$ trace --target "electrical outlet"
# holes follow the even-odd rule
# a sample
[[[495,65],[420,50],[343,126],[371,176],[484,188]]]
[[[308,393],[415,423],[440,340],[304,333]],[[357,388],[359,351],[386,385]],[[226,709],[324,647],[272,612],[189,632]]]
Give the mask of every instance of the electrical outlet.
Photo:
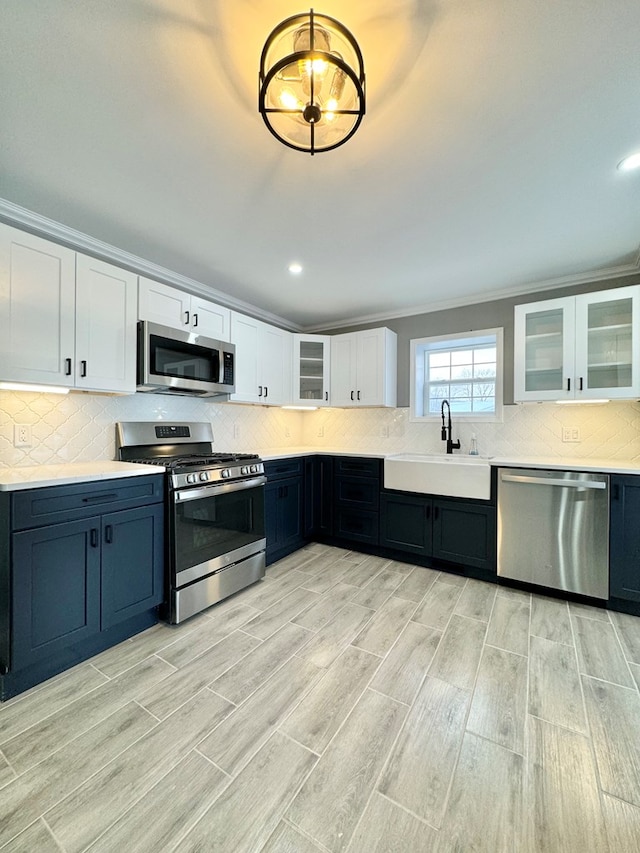
[[[380,430],[380,434],[382,438],[388,438],[389,436],[389,426],[387,425],[383,425]]]
[[[240,426],[238,423],[234,423],[233,428],[233,435],[234,439],[236,439],[240,437]]]
[[[581,441],[581,437],[580,430],[579,428],[572,428],[571,433],[571,441],[574,442],[579,442]]]
[[[30,424],[14,424],[14,447],[32,447],[32,432]]]
[[[322,425],[318,427],[317,434],[318,437],[324,437],[324,425],[323,427]]]
[[[581,441],[581,436],[579,428],[569,427],[562,427],[562,442],[571,442],[576,443]]]

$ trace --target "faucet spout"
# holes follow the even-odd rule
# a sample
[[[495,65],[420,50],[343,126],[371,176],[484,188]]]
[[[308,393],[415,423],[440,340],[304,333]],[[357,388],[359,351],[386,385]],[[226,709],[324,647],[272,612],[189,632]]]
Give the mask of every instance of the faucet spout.
[[[442,419],[441,436],[442,440],[446,442],[446,454],[452,454],[453,450],[461,447],[459,439],[454,442],[452,439],[452,426],[449,400],[443,399],[441,406],[441,415]],[[447,408],[447,420],[445,423],[445,404]]]

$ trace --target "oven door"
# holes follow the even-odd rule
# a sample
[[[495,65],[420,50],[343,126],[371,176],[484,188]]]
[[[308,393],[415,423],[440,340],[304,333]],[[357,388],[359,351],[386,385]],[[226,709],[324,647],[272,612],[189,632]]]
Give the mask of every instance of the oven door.
[[[264,550],[266,545],[265,530],[265,477],[261,476],[240,482],[221,485],[198,487],[179,490],[173,493],[171,518],[172,586],[177,588]]]

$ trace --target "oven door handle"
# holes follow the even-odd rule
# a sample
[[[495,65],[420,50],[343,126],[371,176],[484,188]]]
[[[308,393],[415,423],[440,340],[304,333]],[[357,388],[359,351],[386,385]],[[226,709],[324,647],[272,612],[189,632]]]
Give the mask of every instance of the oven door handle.
[[[175,503],[181,503],[206,497],[210,497],[263,486],[267,481],[266,476],[261,476],[251,479],[217,485],[206,486],[199,488],[192,488],[174,492],[174,499]]]

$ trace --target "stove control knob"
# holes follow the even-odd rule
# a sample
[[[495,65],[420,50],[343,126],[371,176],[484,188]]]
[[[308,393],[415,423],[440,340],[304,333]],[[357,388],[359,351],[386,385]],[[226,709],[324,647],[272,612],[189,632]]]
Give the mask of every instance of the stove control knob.
[[[195,483],[196,481],[196,475],[194,474],[187,474],[186,479],[187,483]]]
[[[200,481],[208,481],[209,479],[209,473],[205,471],[199,474],[199,477]]]
[[[256,464],[252,464],[250,467],[250,472],[253,473],[257,473],[258,471],[258,467]]]
[[[249,467],[247,466],[242,466],[241,469],[240,473],[243,475],[245,475],[249,473]]]
[[[224,479],[226,479],[230,477],[230,470],[228,469],[223,469],[221,472],[221,477]]]

